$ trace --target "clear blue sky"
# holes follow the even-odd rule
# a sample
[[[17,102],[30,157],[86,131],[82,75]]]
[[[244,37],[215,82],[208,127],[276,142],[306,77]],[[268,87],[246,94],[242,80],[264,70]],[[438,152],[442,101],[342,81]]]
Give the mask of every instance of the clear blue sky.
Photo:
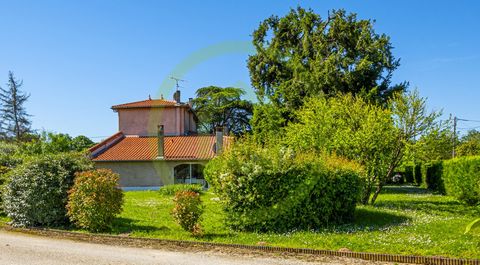
[[[33,128],[92,137],[97,140],[117,132],[117,115],[109,108],[115,104],[146,99],[148,95],[172,97],[174,83],[167,78],[172,74],[187,80],[182,86],[182,99],[191,97],[197,88],[208,85],[240,86],[251,92],[246,61],[252,50],[249,44],[252,32],[262,20],[273,14],[285,15],[291,6],[309,7],[324,17],[330,9],[344,8],[348,11],[357,13],[360,18],[376,19],[376,31],[391,36],[395,56],[401,59],[401,66],[394,75],[394,82],[406,80],[429,99],[429,108],[443,109],[446,117],[450,112],[463,118],[480,120],[480,86],[478,80],[480,76],[480,2],[470,1],[302,1],[112,1],[97,1],[0,1],[0,84],[4,87],[9,69],[24,81],[24,90],[32,95],[26,108],[33,116]],[[480,123],[460,123],[459,127],[475,127]]]

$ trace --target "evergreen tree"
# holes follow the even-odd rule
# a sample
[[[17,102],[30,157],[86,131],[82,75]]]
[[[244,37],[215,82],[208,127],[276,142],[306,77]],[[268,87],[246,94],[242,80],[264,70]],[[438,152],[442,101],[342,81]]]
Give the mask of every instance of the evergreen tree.
[[[28,100],[29,96],[20,89],[23,85],[23,81],[17,80],[14,76],[13,72],[10,71],[8,76],[7,89],[0,88],[0,112],[1,122],[0,120],[1,131],[5,138],[13,138],[18,141],[23,140],[25,135],[31,132],[31,122],[29,119],[30,115],[25,111],[24,103]]]

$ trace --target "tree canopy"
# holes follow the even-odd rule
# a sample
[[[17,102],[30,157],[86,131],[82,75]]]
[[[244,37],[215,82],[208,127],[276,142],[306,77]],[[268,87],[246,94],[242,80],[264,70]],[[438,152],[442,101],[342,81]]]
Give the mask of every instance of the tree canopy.
[[[249,124],[252,115],[253,105],[250,101],[242,99],[242,96],[246,93],[240,88],[228,87],[224,88],[215,86],[202,87],[196,91],[196,97],[193,101],[193,107],[199,119],[199,131],[206,133],[212,133],[217,126],[225,127],[226,131],[235,134],[239,134],[251,130],[250,123]]]
[[[31,123],[29,119],[30,115],[27,114],[24,104],[28,100],[29,96],[19,89],[22,87],[23,83],[15,78],[13,72],[10,71],[8,75],[7,89],[0,88],[0,131],[2,138],[8,139],[23,140],[25,135],[28,135],[31,131],[30,127]]]
[[[336,95],[340,93],[351,93],[355,95],[361,95],[368,99],[385,103],[396,91],[403,91],[406,87],[406,83],[391,85],[391,78],[394,71],[399,65],[399,60],[393,56],[390,38],[384,34],[377,34],[373,27],[373,20],[359,20],[354,12],[347,14],[345,10],[334,10],[325,20],[312,11],[299,8],[293,9],[284,17],[272,16],[260,23],[259,27],[253,32],[253,44],[256,49],[256,54],[249,57],[248,64],[252,84],[260,100],[268,100],[277,106],[287,109],[286,116],[303,105],[304,97],[323,95]]]

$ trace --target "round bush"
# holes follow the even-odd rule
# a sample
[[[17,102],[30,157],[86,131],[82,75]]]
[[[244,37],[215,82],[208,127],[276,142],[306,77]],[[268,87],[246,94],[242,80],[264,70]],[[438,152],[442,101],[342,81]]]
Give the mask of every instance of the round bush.
[[[227,218],[227,222],[233,229],[256,231],[287,231],[295,229],[316,229],[325,225],[346,222],[352,220],[363,182],[360,177],[361,168],[357,164],[340,158],[314,154],[298,154],[289,149],[278,147],[261,148],[247,143],[240,143],[208,163],[205,169],[204,173],[211,186],[224,202]]]
[[[116,215],[121,212],[123,203],[123,193],[118,187],[119,175],[107,169],[99,169],[90,171],[82,172],[76,174],[75,182],[72,188],[69,192],[67,208],[69,217],[72,222],[79,227],[94,232],[106,230],[110,228]]]
[[[172,215],[176,222],[186,231],[190,232],[194,235],[200,235],[201,233],[200,218],[204,211],[204,207],[200,198],[200,194],[192,191],[179,191],[175,194],[174,201],[174,207],[172,211]]]
[[[70,154],[50,155],[45,155],[41,157],[32,158],[16,168],[10,174],[10,180],[5,188],[4,201],[4,210],[11,219],[14,226],[44,226],[59,225],[68,223],[68,219],[66,215],[67,192],[72,187],[75,172],[91,169],[93,167],[90,160],[83,155],[68,153]]]

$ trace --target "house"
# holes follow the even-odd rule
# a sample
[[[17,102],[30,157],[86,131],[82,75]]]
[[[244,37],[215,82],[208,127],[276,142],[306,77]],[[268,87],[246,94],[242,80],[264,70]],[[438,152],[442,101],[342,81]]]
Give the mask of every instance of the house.
[[[151,99],[135,102],[112,106],[112,110],[118,114],[118,132],[89,149],[91,158],[97,168],[105,168],[110,169],[120,175],[120,187],[157,187],[177,183],[196,183],[207,185],[203,177],[203,166],[232,141],[231,137],[224,136],[221,128],[216,129],[215,135],[197,135],[197,128],[198,119],[192,108],[192,99],[187,103],[180,102],[180,91],[176,90],[173,100],[159,99]]]

